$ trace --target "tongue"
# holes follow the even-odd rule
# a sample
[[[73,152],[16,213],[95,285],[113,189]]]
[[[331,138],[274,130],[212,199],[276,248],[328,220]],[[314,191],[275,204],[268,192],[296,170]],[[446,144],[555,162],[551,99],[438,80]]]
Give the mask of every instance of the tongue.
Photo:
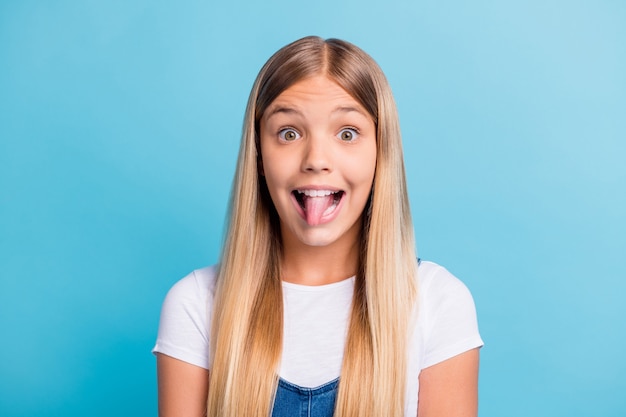
[[[327,209],[332,205],[334,200],[334,196],[332,194],[328,196],[318,197],[304,197],[305,209],[306,220],[309,225],[314,226],[321,224],[321,219]]]

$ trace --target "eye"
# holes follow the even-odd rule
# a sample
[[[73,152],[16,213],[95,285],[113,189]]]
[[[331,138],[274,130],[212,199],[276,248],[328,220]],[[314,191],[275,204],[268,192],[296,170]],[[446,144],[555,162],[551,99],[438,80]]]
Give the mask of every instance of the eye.
[[[349,142],[353,141],[357,138],[359,133],[358,132],[355,128],[344,128],[339,132],[338,136],[342,141]]]
[[[280,130],[278,134],[279,138],[283,140],[288,142],[293,141],[300,138],[301,137],[300,135],[295,129],[291,128],[285,128]]]

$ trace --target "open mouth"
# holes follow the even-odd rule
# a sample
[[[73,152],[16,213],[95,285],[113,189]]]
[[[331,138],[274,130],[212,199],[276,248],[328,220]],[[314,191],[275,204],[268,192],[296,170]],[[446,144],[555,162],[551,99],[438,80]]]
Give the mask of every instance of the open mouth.
[[[302,190],[294,190],[292,193],[302,211],[303,216],[309,225],[318,225],[323,222],[324,218],[329,216],[334,212],[346,192],[339,190],[335,191],[331,190],[314,190],[304,189]]]
[[[300,207],[304,210],[306,210],[306,201],[310,198],[323,198],[327,201],[331,201],[335,206],[340,200],[344,193],[343,191],[317,190],[295,190],[292,192]]]

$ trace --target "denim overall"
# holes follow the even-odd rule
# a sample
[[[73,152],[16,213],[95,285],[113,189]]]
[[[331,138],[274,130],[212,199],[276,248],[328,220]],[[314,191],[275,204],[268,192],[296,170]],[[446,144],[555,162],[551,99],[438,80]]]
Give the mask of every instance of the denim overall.
[[[335,402],[338,388],[339,378],[315,388],[305,388],[288,382],[280,378],[279,381],[272,413],[272,417],[332,417],[334,413]]]

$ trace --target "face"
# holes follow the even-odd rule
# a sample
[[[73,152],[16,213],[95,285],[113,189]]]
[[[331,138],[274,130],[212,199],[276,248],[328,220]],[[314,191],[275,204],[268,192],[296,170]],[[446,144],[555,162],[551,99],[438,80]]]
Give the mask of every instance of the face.
[[[281,231],[284,244],[300,244],[319,247],[341,244],[353,245],[358,238],[361,225],[361,216],[370,194],[376,166],[376,128],[372,119],[364,108],[336,83],[327,77],[321,75],[308,78],[293,85],[281,93],[265,111],[260,123],[260,139],[263,173],[273,202],[280,217]]]

